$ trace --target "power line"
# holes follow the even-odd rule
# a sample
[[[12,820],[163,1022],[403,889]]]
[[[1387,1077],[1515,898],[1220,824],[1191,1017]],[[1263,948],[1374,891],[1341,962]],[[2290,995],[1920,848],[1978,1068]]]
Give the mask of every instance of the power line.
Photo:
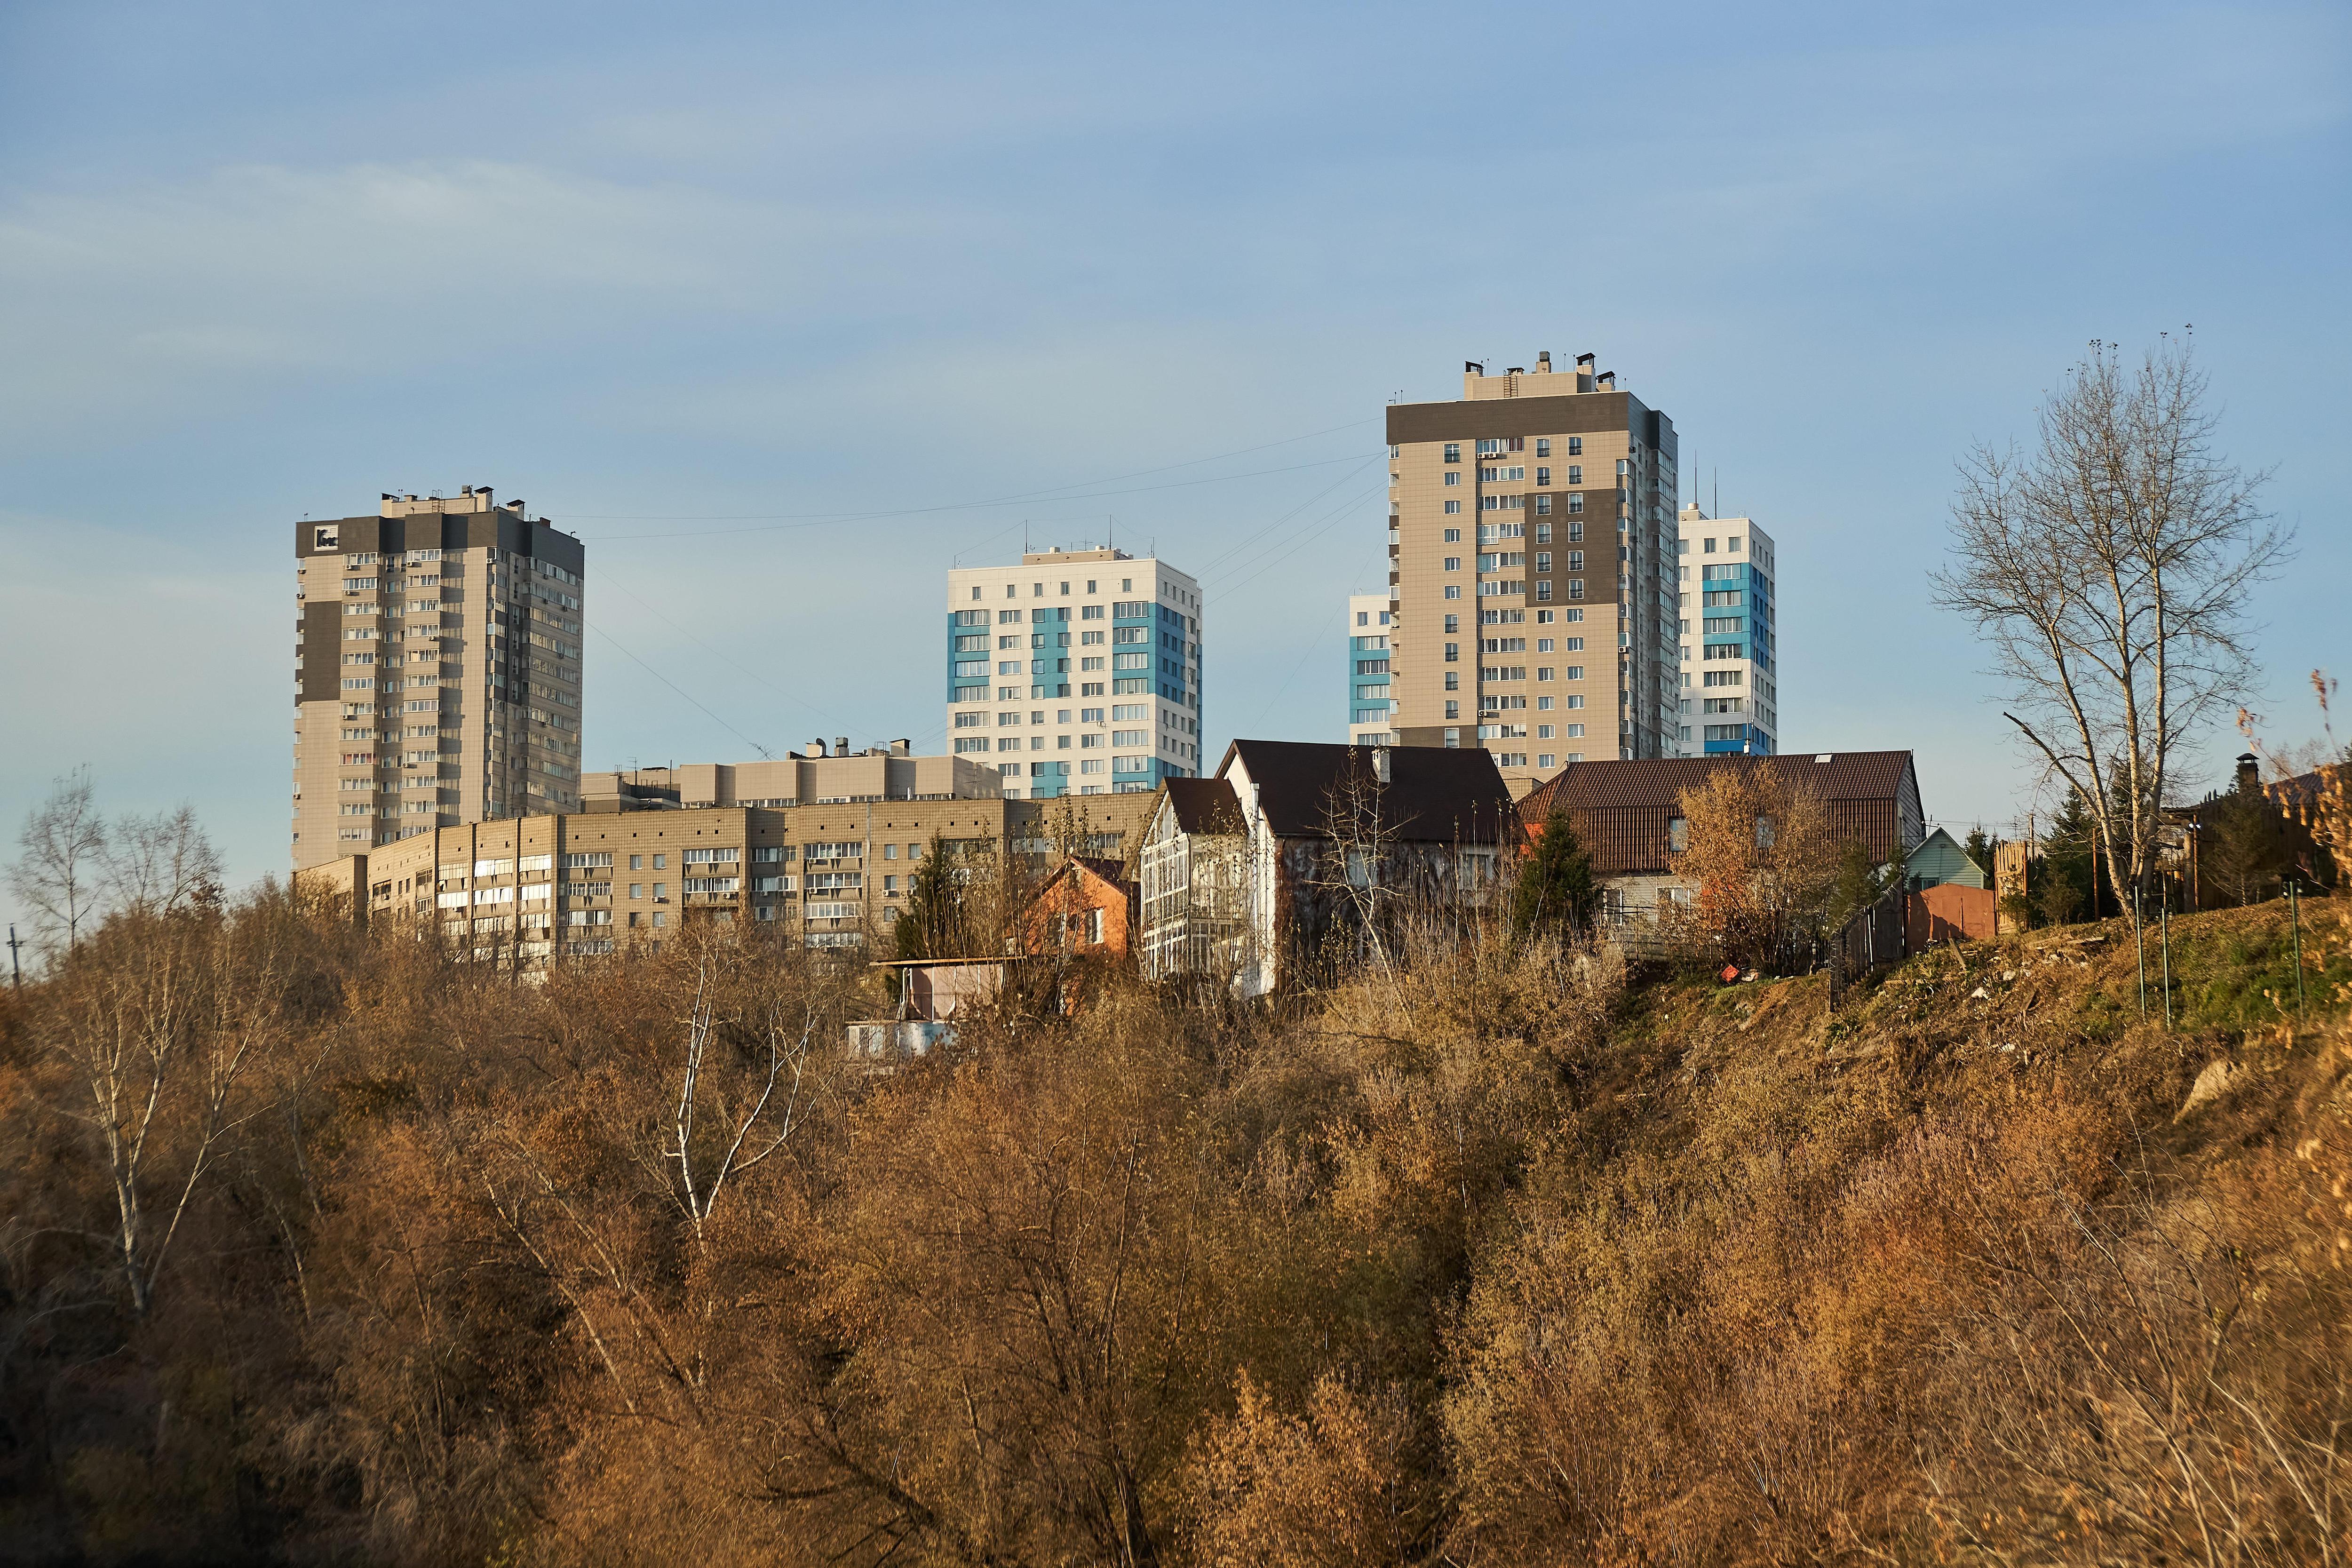
[[[1253,723],[1253,728],[1262,725],[1265,718],[1280,700],[1307,661],[1321,645],[1330,627],[1330,618],[1327,618],[1285,680],[1276,690]],[[1344,615],[1346,605],[1343,600],[1335,611],[1335,615]]]
[[[1258,452],[1360,426],[1372,420],[1358,420],[1269,443],[1158,467],[1072,483],[1007,499],[1013,500],[1049,496],[1062,490],[1083,489],[1094,484],[1112,483]],[[570,515],[599,520],[757,521],[757,514],[734,517],[724,515],[696,516],[689,514],[593,514],[577,513]],[[841,514],[802,514],[811,516],[833,516]]]
[[[618,588],[644,608],[724,664],[789,701],[806,710],[829,726],[837,726],[838,721],[833,716],[767,680],[753,671],[739,664],[698,637],[648,602],[615,581],[603,584]]]
[[[635,662],[711,719],[722,728],[766,758],[772,758],[773,752],[738,731],[715,712],[620,643],[600,626],[588,622],[589,628],[595,631]]]
[[[1232,568],[1213,587],[1223,595],[1234,592],[1315,539],[1347,516],[1355,506],[1383,487],[1376,485],[1350,497],[1287,542],[1277,542],[1266,551]],[[1247,575],[1234,575],[1246,570]]]
[[[1204,583],[1211,573],[1238,553],[1262,545],[1269,535],[1350,480],[1362,471],[1362,464],[1357,469],[1343,475],[1319,491],[1298,503],[1262,530],[1252,533],[1210,560],[1201,563],[1194,574]]]
[[[625,542],[730,536],[766,531],[782,531],[850,522],[971,510],[1042,500],[1075,501],[1233,481],[1345,463],[1369,461],[1363,454],[1353,455],[1275,468],[1117,489],[1094,490],[1071,496],[1054,491],[1029,492],[983,500],[883,510],[815,514],[772,514],[777,520],[745,528],[679,531],[626,535],[584,536],[599,545]]]

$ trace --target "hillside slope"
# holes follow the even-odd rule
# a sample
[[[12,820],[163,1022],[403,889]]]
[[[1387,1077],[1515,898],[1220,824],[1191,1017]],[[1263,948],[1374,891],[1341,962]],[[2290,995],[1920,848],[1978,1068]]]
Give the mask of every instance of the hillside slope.
[[[1832,1019],[1820,978],[1727,987],[1662,983],[1631,997],[1567,1138],[1542,1156],[1475,1268],[1445,1410],[1465,1515],[1453,1544],[1531,1563],[1570,1542],[1595,1561],[2317,1561],[2346,1547],[2352,1361],[2346,1337],[2352,1162],[2342,1024],[2352,979],[2344,921],[2325,907],[2305,925],[2306,1015],[2297,1023],[2291,938],[2279,906],[2180,920],[2172,927],[2175,1027],[2162,1026],[2158,952],[2150,941],[2147,1025],[2127,925],[2072,929],[1931,952],[1885,973]]]

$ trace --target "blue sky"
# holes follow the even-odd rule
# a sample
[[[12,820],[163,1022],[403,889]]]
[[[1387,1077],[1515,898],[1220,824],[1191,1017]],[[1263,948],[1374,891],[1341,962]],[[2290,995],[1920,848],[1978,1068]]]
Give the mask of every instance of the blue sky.
[[[378,492],[495,484],[589,541],[587,764],[737,758],[830,734],[943,743],[936,613],[948,564],[1116,531],[1207,580],[1207,754],[1233,735],[1340,736],[1339,599],[1383,581],[1378,424],[1386,401],[1458,396],[1458,365],[1591,352],[1680,428],[1686,462],[1780,542],[1783,741],[1790,750],[1915,748],[1931,815],[1958,826],[2021,815],[2029,784],[1965,634],[1927,605],[1958,452],[2029,431],[2037,397],[2090,338],[2139,345],[2191,322],[2238,460],[2276,471],[2269,503],[2303,531],[2298,566],[2262,596],[2268,706],[2308,731],[2301,671],[2347,667],[2344,484],[2352,14],[2339,5],[1550,7],[55,5],[0,6],[0,817],[12,831],[57,773],[87,762],[111,810],[194,804],[243,880],[284,865],[291,737],[290,521],[368,510]]]

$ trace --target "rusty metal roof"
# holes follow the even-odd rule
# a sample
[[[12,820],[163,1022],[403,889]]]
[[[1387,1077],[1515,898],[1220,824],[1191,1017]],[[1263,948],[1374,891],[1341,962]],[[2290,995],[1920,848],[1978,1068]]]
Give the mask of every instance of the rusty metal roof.
[[[1901,793],[1905,776],[1914,766],[1909,751],[1759,755],[1731,754],[1689,758],[1595,761],[1570,764],[1521,800],[1520,815],[1531,826],[1538,826],[1557,805],[1573,811],[1672,807],[1682,792],[1699,788],[1718,770],[1777,772],[1827,801],[1895,799]]]

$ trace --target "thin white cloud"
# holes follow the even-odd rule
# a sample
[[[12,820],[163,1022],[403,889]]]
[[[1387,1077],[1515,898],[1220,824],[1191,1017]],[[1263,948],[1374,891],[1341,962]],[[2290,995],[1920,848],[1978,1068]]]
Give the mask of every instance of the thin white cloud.
[[[214,403],[246,377],[279,370],[363,372],[446,353],[480,364],[486,351],[523,342],[593,341],[623,319],[637,331],[648,321],[814,302],[857,272],[845,261],[908,241],[907,227],[884,211],[827,212],[675,185],[634,185],[512,163],[472,162],[429,165],[359,165],[326,170],[251,165],[221,170],[185,184],[90,194],[33,193],[0,213],[0,331],[14,346],[0,381],[0,417],[23,439],[37,439],[99,415],[114,420],[145,404]]]

